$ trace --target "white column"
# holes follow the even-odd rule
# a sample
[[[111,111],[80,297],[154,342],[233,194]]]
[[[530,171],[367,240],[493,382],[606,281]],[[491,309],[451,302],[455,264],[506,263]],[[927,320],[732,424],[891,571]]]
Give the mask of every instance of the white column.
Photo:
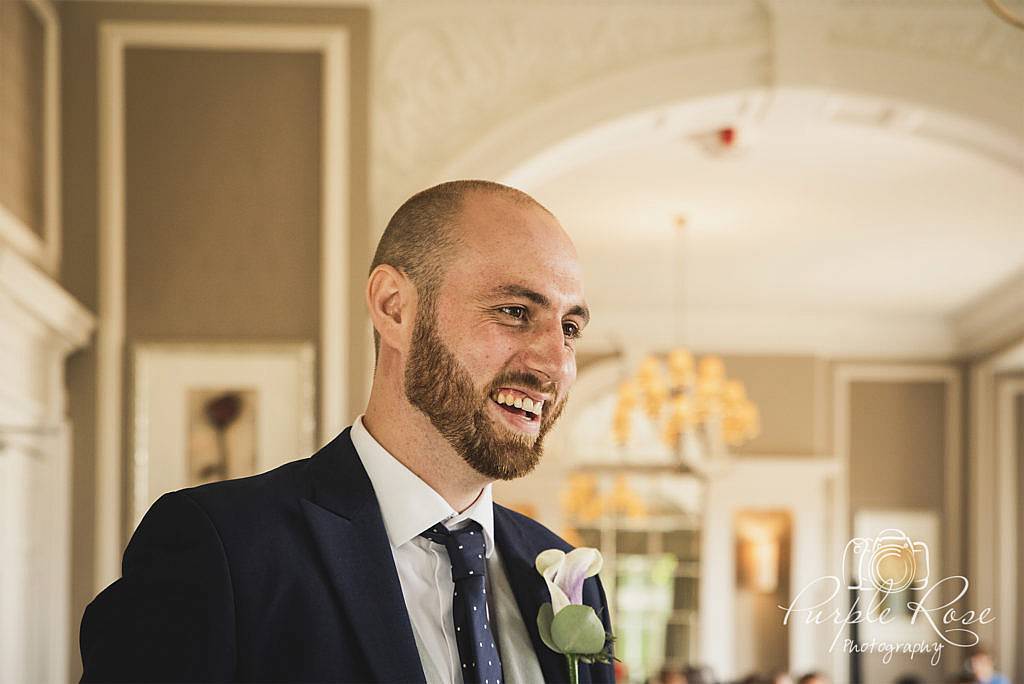
[[[10,249],[0,245],[0,560],[0,682],[64,683],[68,678],[70,620],[71,462],[69,431],[65,415],[66,397],[64,366],[67,355],[87,342],[93,326],[92,317],[47,276]]]

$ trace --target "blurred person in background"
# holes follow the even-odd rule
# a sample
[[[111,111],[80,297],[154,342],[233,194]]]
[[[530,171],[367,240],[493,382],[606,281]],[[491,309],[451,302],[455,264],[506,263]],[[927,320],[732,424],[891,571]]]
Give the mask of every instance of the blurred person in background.
[[[979,646],[973,650],[966,663],[968,672],[975,677],[975,680],[980,684],[1010,684],[1008,678],[996,671],[993,659],[988,650],[981,646]]]

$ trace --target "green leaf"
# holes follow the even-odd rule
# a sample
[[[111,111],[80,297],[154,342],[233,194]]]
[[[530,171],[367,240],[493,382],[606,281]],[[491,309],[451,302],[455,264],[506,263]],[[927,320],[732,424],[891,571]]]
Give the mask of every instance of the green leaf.
[[[554,616],[552,604],[549,602],[543,604],[538,611],[537,622],[539,634],[544,644],[554,651],[560,653],[562,652],[555,644],[554,640],[552,639],[551,628]]]
[[[550,626],[551,637],[559,652],[568,654],[589,655],[600,653],[604,647],[606,638],[604,627],[591,606],[581,605],[571,605],[564,608],[555,615]]]

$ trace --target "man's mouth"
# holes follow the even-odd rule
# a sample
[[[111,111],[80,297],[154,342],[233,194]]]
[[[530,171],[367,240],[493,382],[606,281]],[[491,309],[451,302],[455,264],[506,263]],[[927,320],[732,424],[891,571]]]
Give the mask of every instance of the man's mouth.
[[[506,388],[496,391],[491,395],[491,399],[507,412],[517,415],[530,421],[539,421],[542,415],[544,400],[535,400],[520,391]]]

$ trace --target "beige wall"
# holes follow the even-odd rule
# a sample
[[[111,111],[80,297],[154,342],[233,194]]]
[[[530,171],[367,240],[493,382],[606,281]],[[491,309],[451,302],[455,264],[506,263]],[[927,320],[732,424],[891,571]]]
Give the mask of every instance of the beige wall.
[[[818,357],[793,355],[724,355],[724,360],[728,377],[741,380],[746,385],[748,396],[760,407],[762,428],[761,435],[734,451],[742,455],[813,456],[828,453],[824,431],[829,405],[825,381],[828,371],[828,363]]]
[[[126,52],[126,344],[141,340],[319,340],[319,60],[314,54],[179,52],[132,48]],[[103,20],[278,22],[342,26],[348,31],[350,56],[349,168],[343,173],[349,194],[350,263],[340,265],[351,277],[352,330],[363,331],[361,288],[371,249],[367,216],[369,11],[358,7],[258,7],[78,2],[59,4],[62,35],[63,259],[60,282],[93,312],[98,306],[97,239],[97,31]],[[82,610],[93,594],[96,355],[91,348],[68,361],[69,409],[74,423],[72,641],[72,679],[78,678],[77,629]],[[367,349],[364,334],[351,335],[347,391],[353,409],[364,403]],[[126,371],[125,404],[130,396]]]
[[[864,508],[887,509],[916,508],[943,511],[945,388],[941,382],[854,382],[851,387],[850,410],[850,499],[851,515]]]
[[[126,147],[126,335],[130,344],[139,338],[289,338],[317,341],[319,325],[320,127],[320,55],[311,53],[225,52],[131,48],[125,58]]]
[[[0,0],[0,204],[40,237],[43,235],[44,171],[43,158],[44,61],[45,33],[43,24],[25,0]]]

